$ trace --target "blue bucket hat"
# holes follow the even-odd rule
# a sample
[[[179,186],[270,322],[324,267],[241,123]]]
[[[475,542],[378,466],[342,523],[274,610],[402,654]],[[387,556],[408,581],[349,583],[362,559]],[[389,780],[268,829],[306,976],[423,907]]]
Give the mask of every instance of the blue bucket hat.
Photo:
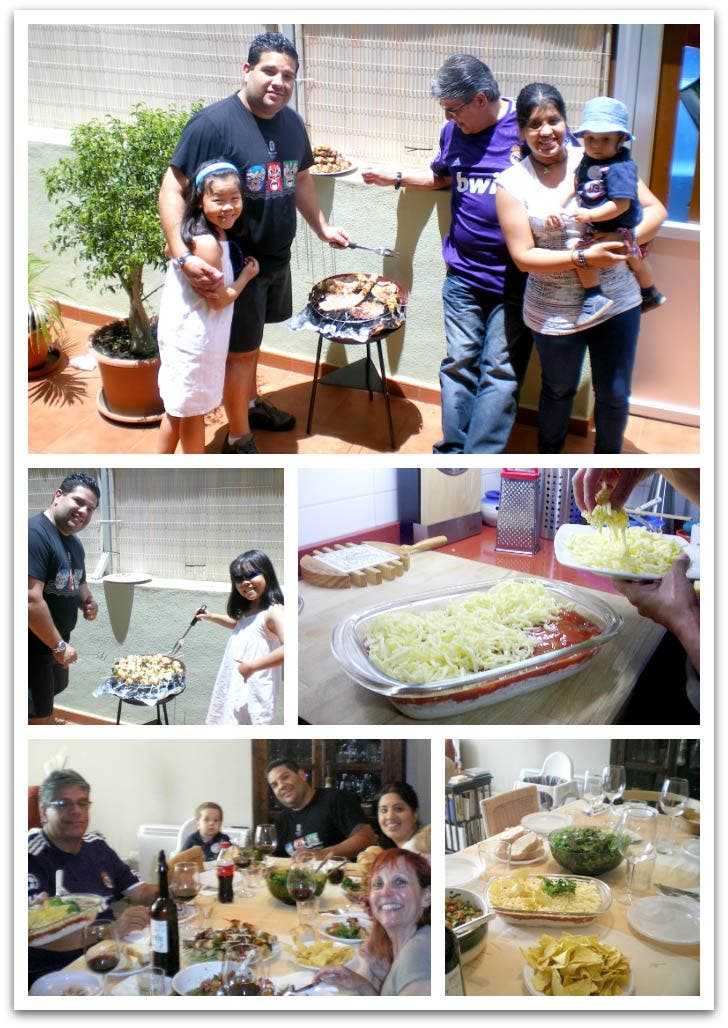
[[[591,99],[585,104],[580,126],[574,130],[574,135],[578,137],[586,132],[601,133],[618,132],[623,134],[631,141],[634,137],[628,130],[629,117],[628,108],[620,101],[606,96]]]

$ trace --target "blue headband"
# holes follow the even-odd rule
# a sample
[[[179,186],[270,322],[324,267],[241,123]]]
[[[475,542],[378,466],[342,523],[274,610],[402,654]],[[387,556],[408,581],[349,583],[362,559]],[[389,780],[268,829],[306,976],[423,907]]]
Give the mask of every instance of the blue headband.
[[[202,180],[208,175],[216,172],[225,171],[232,172],[239,176],[239,169],[234,165],[228,162],[219,162],[209,165],[197,173],[195,180],[195,187],[199,187]]]

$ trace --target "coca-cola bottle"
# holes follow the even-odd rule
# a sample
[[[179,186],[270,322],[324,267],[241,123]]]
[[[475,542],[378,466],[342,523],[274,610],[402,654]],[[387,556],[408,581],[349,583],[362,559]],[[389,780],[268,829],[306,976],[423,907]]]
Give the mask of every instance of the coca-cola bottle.
[[[234,898],[234,891],[233,887],[234,875],[234,862],[230,850],[230,843],[224,840],[220,845],[220,849],[217,857],[216,866],[218,885],[218,899],[220,903],[232,903]]]

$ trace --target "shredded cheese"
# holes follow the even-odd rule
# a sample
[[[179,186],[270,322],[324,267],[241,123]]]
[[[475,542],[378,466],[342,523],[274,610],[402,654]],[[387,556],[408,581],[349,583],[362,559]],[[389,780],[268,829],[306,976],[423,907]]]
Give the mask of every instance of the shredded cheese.
[[[575,892],[550,895],[542,889],[543,883],[541,877],[530,875],[524,869],[512,875],[495,878],[489,886],[488,896],[491,903],[495,906],[505,910],[558,913],[590,913],[599,910],[602,905],[602,899],[596,885],[587,881],[576,881]]]
[[[603,503],[598,503],[590,514],[586,513],[584,517],[588,524],[597,529],[609,528],[615,537],[621,536],[623,541],[629,525],[629,518],[623,509],[617,510],[612,509],[611,501],[607,501]]]
[[[599,532],[574,535],[568,542],[567,547],[570,553],[581,566],[617,572],[661,576],[666,573],[683,551],[679,542],[674,538],[650,531],[641,527],[630,527],[622,536]]]
[[[421,612],[391,612],[377,616],[368,627],[365,639],[369,658],[378,669],[396,680],[412,683],[434,682],[511,664],[531,657],[537,641],[530,633],[574,606],[551,594],[540,583],[503,581],[483,593],[476,593],[454,600],[445,607]]]

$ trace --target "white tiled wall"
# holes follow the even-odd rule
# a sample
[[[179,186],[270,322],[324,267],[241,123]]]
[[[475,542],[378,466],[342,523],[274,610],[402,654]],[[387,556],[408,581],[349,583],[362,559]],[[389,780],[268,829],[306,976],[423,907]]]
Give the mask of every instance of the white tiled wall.
[[[328,470],[304,469],[299,472],[299,547],[322,542],[328,539],[397,521],[396,469],[376,468],[362,468],[355,470],[338,470],[334,473]]]

